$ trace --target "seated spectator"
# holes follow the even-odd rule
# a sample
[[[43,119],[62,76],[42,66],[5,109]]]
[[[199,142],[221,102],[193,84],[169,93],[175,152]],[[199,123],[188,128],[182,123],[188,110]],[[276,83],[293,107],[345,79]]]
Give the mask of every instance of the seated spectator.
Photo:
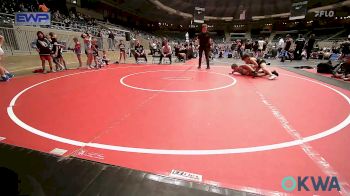
[[[102,60],[105,65],[109,65],[110,59],[108,59],[107,52],[106,50],[103,50],[103,55]]]
[[[186,60],[186,53],[182,52],[181,53],[181,49],[185,49],[180,47],[182,46],[181,45],[179,41],[177,45],[175,45],[174,49],[175,47],[175,56],[180,60]]]
[[[167,40],[165,40],[163,41],[164,45],[161,50],[161,53],[159,65],[160,63],[161,65],[163,57],[168,57],[170,61],[170,65],[172,62],[172,50]]]
[[[157,49],[157,45],[154,39],[151,44],[151,41],[150,44],[150,51],[151,51],[150,55],[154,55],[156,53]]]
[[[147,58],[143,47],[139,42],[139,40],[136,40],[135,50],[135,54],[134,54],[136,62],[137,62],[137,58],[142,57],[144,58],[147,63]]]

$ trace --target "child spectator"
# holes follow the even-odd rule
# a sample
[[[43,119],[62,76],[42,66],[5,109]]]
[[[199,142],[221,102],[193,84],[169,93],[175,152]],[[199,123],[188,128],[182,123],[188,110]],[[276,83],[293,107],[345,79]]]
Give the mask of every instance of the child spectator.
[[[57,36],[52,32],[49,33],[51,39],[51,43],[53,46],[52,50],[52,54],[53,60],[56,65],[56,71],[60,71],[64,69],[67,70],[67,67],[64,59],[63,58],[62,51],[64,46],[58,43]]]
[[[109,65],[110,60],[108,59],[107,55],[107,51],[105,50],[103,50],[103,55],[102,60],[105,65]],[[125,64],[125,59],[124,62]]]
[[[123,40],[120,40],[119,48],[120,50],[119,62],[121,63],[121,60],[123,56],[124,62],[123,62],[124,64],[126,59],[125,44],[123,42]]]
[[[75,44],[74,49],[73,49],[75,54],[76,54],[79,64],[78,69],[81,68],[82,68],[81,52],[81,44],[79,42],[77,37],[74,37],[73,40]]]

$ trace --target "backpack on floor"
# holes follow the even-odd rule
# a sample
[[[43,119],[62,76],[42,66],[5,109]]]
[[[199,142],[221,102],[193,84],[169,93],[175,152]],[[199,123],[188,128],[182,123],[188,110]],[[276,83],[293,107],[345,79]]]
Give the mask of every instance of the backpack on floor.
[[[317,66],[317,73],[326,73],[331,74],[333,70],[333,66],[329,63],[319,63]]]

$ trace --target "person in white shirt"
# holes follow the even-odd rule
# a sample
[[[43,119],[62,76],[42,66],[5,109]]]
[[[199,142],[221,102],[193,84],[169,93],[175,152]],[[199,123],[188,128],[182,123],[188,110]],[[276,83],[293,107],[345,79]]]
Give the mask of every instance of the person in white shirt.
[[[170,65],[172,62],[172,50],[167,40],[166,40],[162,43],[164,43],[164,45],[161,50],[161,55],[159,63],[160,65],[162,62],[163,57],[168,57],[170,61]]]
[[[2,64],[3,60],[4,52],[2,48],[2,46],[4,42],[4,38],[1,34],[0,37],[0,76],[2,80],[3,81],[7,81],[11,78],[15,76],[12,74],[3,67]]]
[[[279,52],[284,48],[285,44],[284,39],[282,38],[280,38],[278,44],[278,50]]]
[[[258,41],[258,57],[262,57],[263,55],[264,44],[266,44],[266,43],[261,36]]]

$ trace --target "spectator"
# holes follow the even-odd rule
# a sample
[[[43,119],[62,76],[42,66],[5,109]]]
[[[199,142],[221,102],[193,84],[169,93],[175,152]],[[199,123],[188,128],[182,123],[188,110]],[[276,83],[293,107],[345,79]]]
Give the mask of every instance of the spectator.
[[[264,51],[264,46],[266,43],[261,36],[258,41],[258,47],[257,56],[255,57],[259,58],[263,57]]]
[[[306,45],[305,49],[306,47],[307,59],[306,57],[307,61],[310,57],[311,53],[313,50],[315,42],[315,34],[311,34],[308,41],[307,41]]]
[[[295,46],[294,55],[294,59],[299,60],[303,59],[302,58],[302,52],[305,45],[305,38],[302,38],[304,37],[300,34],[299,33],[298,37],[295,42],[296,48]]]
[[[21,12],[28,12],[28,10],[24,5],[22,2],[19,6]]]
[[[123,56],[124,62],[122,63],[125,63],[126,58],[126,54],[125,47],[126,49],[124,42],[123,44],[123,40],[120,40],[119,48],[120,52],[119,55],[120,53],[119,57],[119,61],[121,64],[121,60]]]
[[[281,36],[278,43],[278,53],[280,53],[284,47],[285,45],[285,44],[284,40]]]
[[[163,57],[168,57],[170,61],[170,64],[172,64],[172,50],[168,43],[169,42],[165,39],[166,40],[163,40],[164,47],[163,45],[161,52],[160,60],[159,64],[163,63],[162,62]]]
[[[85,35],[85,33],[81,36],[84,40],[84,45],[85,53],[87,56],[87,68],[90,69],[92,68],[93,54],[91,40],[92,39],[90,35],[91,34],[86,33]]]
[[[13,77],[15,76],[12,74],[3,67],[2,65],[4,54],[4,50],[3,52],[2,46],[4,42],[4,38],[1,34],[0,37],[0,74],[2,81],[7,81]]]
[[[48,61],[50,69],[50,72],[55,72],[52,67],[51,55],[50,42],[41,31],[38,31],[37,34],[37,43],[36,41],[37,50],[39,53],[40,58],[42,62],[42,69],[43,73],[46,73],[45,68],[45,61]]]
[[[76,54],[79,64],[78,69],[81,68],[82,68],[81,53],[82,53],[81,50],[81,44],[79,43],[78,38],[74,37],[73,40],[75,44],[74,49],[73,49],[75,54]]]
[[[114,41],[115,37],[112,31],[110,31],[108,36],[109,40],[108,38],[109,48],[109,50],[113,50],[114,48]]]
[[[105,65],[109,65],[110,59],[108,59],[107,52],[106,50],[103,50],[103,55],[102,60]]]
[[[60,44],[59,43],[57,39],[57,35],[56,35],[52,32],[50,32],[49,35],[51,39],[51,43],[53,47],[52,50],[52,56],[53,60],[56,65],[56,71],[62,71],[63,69],[67,70],[66,62],[65,61],[62,53],[64,45]]]
[[[134,54],[136,62],[138,61],[136,60],[140,57],[143,57],[147,63],[147,57],[144,50],[143,46],[140,44],[139,40],[136,40],[135,50],[135,54]]]

